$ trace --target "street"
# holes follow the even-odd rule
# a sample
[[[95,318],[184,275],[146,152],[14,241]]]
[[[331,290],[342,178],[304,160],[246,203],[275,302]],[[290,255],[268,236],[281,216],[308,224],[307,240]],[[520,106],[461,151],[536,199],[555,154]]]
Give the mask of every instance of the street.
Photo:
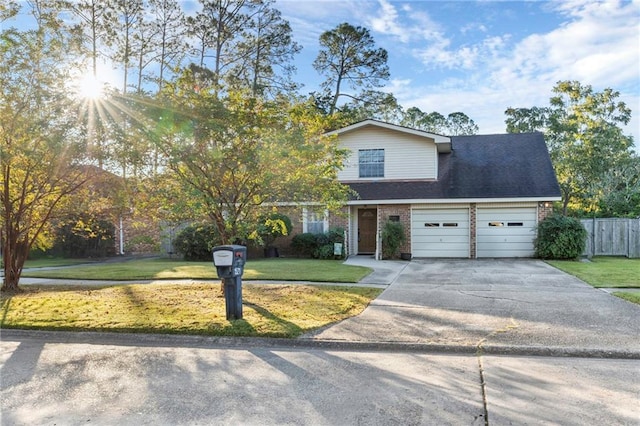
[[[223,347],[213,339],[172,336],[116,335],[56,333],[2,330],[1,391],[2,425],[148,424],[161,425],[257,424],[264,425],[400,425],[600,424],[636,424],[640,422],[639,385],[640,360],[492,356],[482,355],[359,350],[321,349],[296,345],[277,347],[246,339],[247,348]]]

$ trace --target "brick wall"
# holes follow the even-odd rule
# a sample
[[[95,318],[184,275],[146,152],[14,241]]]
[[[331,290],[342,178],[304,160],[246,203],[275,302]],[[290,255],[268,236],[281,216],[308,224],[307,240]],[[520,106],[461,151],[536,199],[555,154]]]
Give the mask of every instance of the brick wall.
[[[477,203],[471,203],[469,208],[470,216],[470,258],[475,259],[477,254],[476,251],[477,226]]]
[[[538,210],[538,223],[540,222],[553,213],[553,202],[547,201],[549,202],[539,202],[537,212]]]
[[[342,228],[345,232],[344,251],[347,256],[351,254],[350,249],[349,241],[350,237],[348,233],[349,231],[349,207],[344,205],[338,212],[329,212],[329,228]]]

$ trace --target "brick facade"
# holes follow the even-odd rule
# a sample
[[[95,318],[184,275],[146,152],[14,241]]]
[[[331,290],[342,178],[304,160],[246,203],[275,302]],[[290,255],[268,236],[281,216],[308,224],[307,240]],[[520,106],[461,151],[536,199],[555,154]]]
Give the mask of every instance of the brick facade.
[[[406,239],[405,243],[400,248],[400,253],[411,253],[411,206],[407,204],[401,205],[378,205],[378,230],[382,229],[385,222],[389,220],[391,216],[397,216],[400,222],[403,226]],[[377,249],[378,254],[382,252],[382,243],[380,238]]]
[[[537,211],[538,217],[538,224],[553,213],[553,203],[551,202],[539,202]]]
[[[471,203],[469,207],[470,222],[469,227],[470,225],[470,258],[475,259],[477,255],[476,247],[477,233],[477,203]]]

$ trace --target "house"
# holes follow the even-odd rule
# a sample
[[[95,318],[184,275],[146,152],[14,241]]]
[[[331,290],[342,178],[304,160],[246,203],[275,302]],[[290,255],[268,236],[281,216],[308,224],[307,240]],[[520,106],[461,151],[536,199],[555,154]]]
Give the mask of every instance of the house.
[[[539,133],[457,136],[447,137],[374,120],[365,120],[329,133],[337,137],[340,146],[352,152],[337,177],[357,194],[346,204],[342,215],[329,216],[327,226],[342,226],[347,232],[346,247],[348,254],[372,254],[379,259],[381,255],[380,231],[387,220],[401,221],[408,240],[400,250],[418,258],[442,257],[453,258],[514,257],[531,257],[534,253],[535,228],[538,222],[551,213],[553,201],[561,199],[560,191],[543,136]]]

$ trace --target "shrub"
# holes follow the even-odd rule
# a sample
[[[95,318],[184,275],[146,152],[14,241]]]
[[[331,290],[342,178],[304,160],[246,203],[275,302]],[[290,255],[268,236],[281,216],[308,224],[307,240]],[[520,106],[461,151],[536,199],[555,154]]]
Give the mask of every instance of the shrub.
[[[115,242],[115,227],[111,222],[88,215],[82,215],[67,218],[55,231],[55,240],[51,251],[53,255],[69,258],[88,258],[95,257],[100,258],[116,255]]]
[[[579,257],[585,249],[587,232],[578,219],[559,215],[555,215],[547,218],[538,224],[537,231],[537,237],[534,242],[536,257],[544,259],[556,259],[560,260],[575,259]]]
[[[305,257],[312,257],[314,252],[317,247],[316,239],[316,235],[312,233],[302,233],[295,235],[292,239],[291,246],[298,256]]]
[[[189,226],[180,231],[176,237],[173,244],[176,251],[183,255],[184,260],[193,261],[207,261],[212,260],[212,250],[214,246],[222,244],[215,224],[199,224]]]
[[[313,256],[320,259],[335,259],[334,244],[338,243],[342,244],[342,252],[339,257],[344,258],[345,251],[344,242],[344,229],[338,227],[330,228],[329,231],[323,234],[318,234],[318,247]]]
[[[383,227],[381,236],[382,240],[382,254],[384,259],[389,259],[397,257],[400,247],[406,240],[403,224],[396,221],[387,221]]]
[[[334,252],[334,243],[339,243],[343,244],[343,249],[341,257],[344,257],[344,230],[341,228],[331,228],[328,232],[320,234],[306,233],[298,234],[293,237],[291,245],[298,256],[321,259],[332,259],[335,257]]]
[[[290,234],[292,229],[292,224],[290,218],[283,214],[275,212],[260,218],[260,222],[256,230],[254,240],[264,247],[268,247],[272,246],[276,239],[281,236],[286,236]]]

